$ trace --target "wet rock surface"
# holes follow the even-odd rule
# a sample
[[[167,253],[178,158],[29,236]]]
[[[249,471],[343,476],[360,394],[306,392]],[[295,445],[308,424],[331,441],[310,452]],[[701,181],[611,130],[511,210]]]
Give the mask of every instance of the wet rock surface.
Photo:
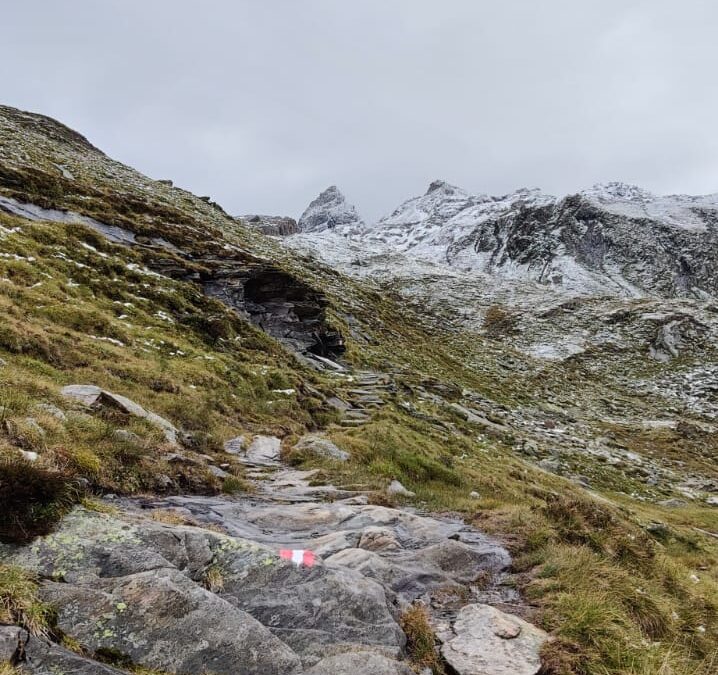
[[[334,673],[408,675],[406,638],[399,624],[401,612],[416,601],[427,605],[446,653],[457,663],[456,672],[484,673],[480,670],[459,670],[495,637],[466,607],[484,607],[488,601],[506,608],[521,602],[505,579],[511,558],[499,544],[455,518],[423,515],[410,509],[371,505],[364,494],[346,492],[332,486],[310,486],[314,473],[284,468],[279,459],[280,439],[259,435],[237,449],[250,472],[257,472],[257,493],[236,498],[179,496],[149,501],[115,500],[113,513],[98,513],[79,508],[66,517],[56,532],[25,547],[3,547],[0,556],[39,574],[42,598],[57,608],[57,627],[84,646],[88,657],[66,653],[55,645],[35,646],[37,660],[57,658],[57,663],[77,664],[77,672],[115,672],[111,669],[83,670],[90,656],[112,652],[128,662],[173,673],[194,673],[206,668],[215,673]],[[515,672],[532,673],[541,641],[514,637],[509,657],[530,664]],[[522,637],[535,635],[523,623],[495,608],[491,626],[520,627]],[[181,515],[200,526],[175,525]],[[164,523],[161,514],[170,511],[177,516]]]

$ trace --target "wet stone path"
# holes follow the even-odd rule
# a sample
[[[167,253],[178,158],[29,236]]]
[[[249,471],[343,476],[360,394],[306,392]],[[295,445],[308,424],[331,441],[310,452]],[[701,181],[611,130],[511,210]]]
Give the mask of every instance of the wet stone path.
[[[217,526],[229,534],[267,546],[308,572],[310,567],[350,570],[382,586],[391,612],[396,619],[415,602],[426,607],[433,628],[441,642],[440,653],[453,672],[464,674],[532,674],[539,670],[538,650],[545,637],[541,631],[507,612],[521,610],[521,599],[510,583],[507,575],[511,562],[508,552],[497,542],[457,518],[421,514],[410,508],[391,508],[370,504],[367,494],[339,489],[330,485],[311,485],[315,472],[288,468],[280,461],[278,440],[261,436],[241,457],[256,490],[251,495],[232,497],[175,496],[143,503],[143,509],[170,509],[203,525]],[[378,649],[383,656],[397,660],[395,672],[401,672],[402,650]],[[280,626],[274,632],[282,638],[285,634]],[[352,670],[353,674],[376,671]],[[250,606],[242,607],[253,614]],[[376,646],[364,645],[374,651]]]

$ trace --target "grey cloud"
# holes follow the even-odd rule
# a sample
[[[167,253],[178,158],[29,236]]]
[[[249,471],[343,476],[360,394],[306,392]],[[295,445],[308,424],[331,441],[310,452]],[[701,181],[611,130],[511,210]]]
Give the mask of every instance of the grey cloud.
[[[155,177],[168,177],[196,192],[211,195],[234,213],[259,212],[296,215],[328,184],[338,184],[369,220],[380,216],[439,176],[475,192],[503,193],[528,184],[561,195],[607,179],[634,182],[658,192],[718,192],[718,93],[714,83],[718,49],[713,33],[718,20],[718,4],[700,1],[576,0],[491,0],[365,0],[353,3],[325,0],[216,0],[200,3],[183,0],[25,0],[3,7],[3,39],[0,43],[0,79],[4,103],[49,114],[80,130],[107,153]]]

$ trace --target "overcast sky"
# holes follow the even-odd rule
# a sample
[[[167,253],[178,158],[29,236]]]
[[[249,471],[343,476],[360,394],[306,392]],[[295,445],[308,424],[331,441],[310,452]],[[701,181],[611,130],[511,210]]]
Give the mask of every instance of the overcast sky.
[[[54,116],[82,133],[105,152],[155,178],[168,178],[197,193],[211,195],[230,212],[299,215],[308,202],[324,187],[336,183],[369,221],[385,214],[407,198],[424,192],[430,180],[441,177],[470,191],[500,194],[525,185],[560,195],[607,180],[633,182],[658,192],[718,193],[718,2],[711,0],[207,0],[21,0],[3,2],[0,47],[1,102]]]

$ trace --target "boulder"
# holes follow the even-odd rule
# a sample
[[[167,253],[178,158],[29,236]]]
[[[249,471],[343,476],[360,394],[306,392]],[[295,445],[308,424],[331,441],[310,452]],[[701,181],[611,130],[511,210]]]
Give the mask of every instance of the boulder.
[[[391,496],[398,496],[410,498],[416,496],[414,492],[408,490],[397,480],[393,480],[390,484],[387,489],[387,493]]]
[[[540,651],[541,647],[548,637],[543,631],[515,616],[506,614],[491,606],[483,604],[470,604],[461,609],[452,627],[453,635],[441,646],[441,654],[453,671],[459,675],[536,675],[541,669]]]
[[[350,459],[351,454],[341,449],[328,439],[318,435],[305,435],[295,444],[294,449],[296,450],[309,452],[315,455],[344,462]]]
[[[162,430],[167,441],[173,445],[178,445],[179,430],[167,420],[153,412],[148,411],[138,404],[123,396],[102,389],[93,385],[70,385],[62,388],[61,393],[65,397],[77,400],[88,406],[103,405],[120,409],[124,413],[145,419],[154,426]]]
[[[92,651],[106,650],[118,653],[143,666],[170,672],[198,673],[208,670],[219,675],[234,675],[238,672],[260,675],[295,673],[301,670],[300,658],[252,617],[196,584],[176,569],[157,569],[121,577],[107,578],[90,586],[47,582],[41,588],[42,598],[57,607],[57,624],[60,630],[78,640]]]
[[[281,441],[278,437],[257,435],[253,439],[242,459],[243,463],[253,466],[262,467],[271,467],[278,466],[280,459]]]
[[[57,606],[59,628],[92,649],[112,649],[147,667],[174,672],[202,672],[203,665],[213,673],[296,672],[300,656],[306,668],[331,654],[355,650],[373,651],[393,658],[401,654],[405,641],[383,586],[353,570],[331,568],[318,561],[311,566],[298,566],[277,554],[276,550],[256,542],[195,527],[166,524],[130,513],[119,517],[78,508],[67,516],[55,532],[7,555],[9,560],[53,581],[41,585],[43,598]],[[223,588],[215,594],[202,588],[208,569],[219,571]]]
[[[329,653],[364,649],[379,652],[391,657],[399,656],[405,644],[405,636],[393,617],[385,591],[380,584],[351,569],[329,567],[319,562],[310,567],[299,566],[283,560],[249,565],[237,555],[220,562],[224,573],[224,590],[222,596],[257,619],[301,656],[305,665],[313,665]]]

